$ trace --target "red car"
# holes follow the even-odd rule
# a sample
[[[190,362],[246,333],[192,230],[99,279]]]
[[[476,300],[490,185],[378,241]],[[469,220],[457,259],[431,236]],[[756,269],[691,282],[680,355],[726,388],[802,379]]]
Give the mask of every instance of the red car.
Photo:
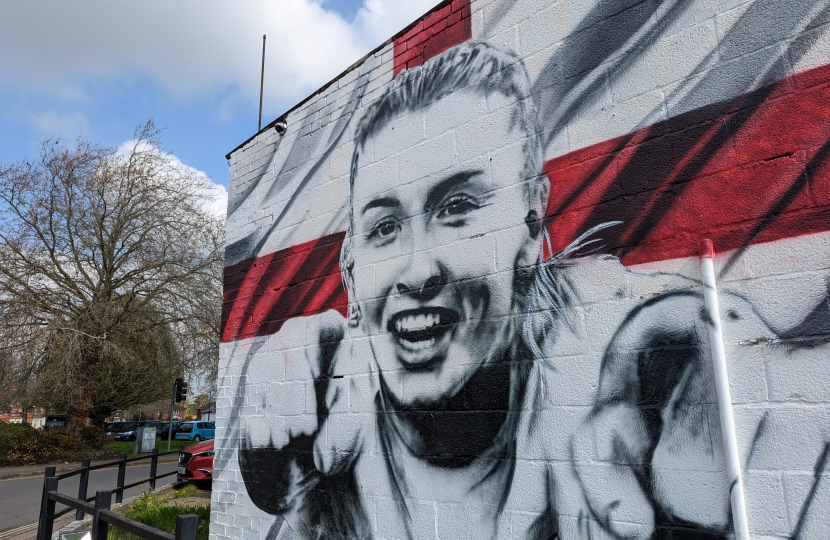
[[[206,485],[212,483],[212,479],[214,455],[214,440],[209,440],[191,446],[179,452],[178,471],[177,478],[182,481],[187,481],[195,483],[197,485]]]

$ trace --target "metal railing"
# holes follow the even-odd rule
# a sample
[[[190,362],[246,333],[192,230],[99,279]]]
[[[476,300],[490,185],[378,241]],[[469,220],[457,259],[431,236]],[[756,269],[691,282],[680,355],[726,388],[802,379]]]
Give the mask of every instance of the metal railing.
[[[155,448],[150,455],[128,458],[126,453],[122,453],[117,461],[107,462],[92,466],[89,459],[83,459],[82,468],[56,475],[56,467],[47,467],[45,471],[43,492],[36,540],[50,540],[55,519],[72,511],[76,511],[75,520],[83,519],[85,513],[93,516],[92,540],[106,540],[108,528],[110,524],[147,540],[195,540],[199,517],[191,514],[177,517],[177,526],[175,536],[126,518],[110,510],[113,492],[116,504],[122,502],[124,490],[146,483],[154,491],[158,479],[176,474],[176,470],[161,475],[157,474],[158,458],[165,455],[177,454],[185,448],[182,444],[179,450],[161,453]],[[99,491],[92,497],[86,497],[90,471],[108,468],[118,465],[117,484],[114,490]],[[126,465],[131,462],[141,461],[150,459],[150,477],[125,485]],[[80,474],[78,497],[74,498],[57,492],[59,481]],[[67,505],[66,509],[56,513],[55,508],[56,503]]]

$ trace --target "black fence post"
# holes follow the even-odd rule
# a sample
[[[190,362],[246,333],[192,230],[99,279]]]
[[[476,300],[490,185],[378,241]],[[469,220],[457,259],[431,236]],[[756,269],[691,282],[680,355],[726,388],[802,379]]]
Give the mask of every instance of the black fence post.
[[[121,503],[123,498],[123,487],[125,483],[126,465],[127,453],[121,453],[117,479],[116,503]]]
[[[80,475],[79,482],[78,499],[82,501],[86,501],[87,494],[89,474],[90,473],[89,469],[91,461],[87,458],[82,460],[82,469]],[[81,520],[84,516],[84,512],[81,510],[77,510],[75,520]]]
[[[39,525],[39,537],[44,540],[49,540],[51,539],[55,515],[55,508],[56,504],[54,500],[50,499],[47,495],[51,492],[57,492],[59,479],[54,476],[45,479],[46,501],[45,509],[43,511],[42,521]]]
[[[177,515],[175,536],[175,540],[196,540],[197,536],[199,519],[197,515],[193,514],[186,515]]]
[[[151,490],[155,490],[158,460],[158,449],[154,448],[152,451],[150,471],[150,481],[149,485]]]
[[[180,452],[184,450],[185,448],[185,444],[183,443],[181,443],[179,447],[179,450]]]
[[[39,517],[39,524],[37,540],[43,540],[42,532],[44,527],[44,521],[46,513],[48,501],[48,493],[49,479],[55,476],[56,467],[52,466],[50,467],[46,467],[45,471],[41,505]]]
[[[96,494],[94,506],[93,523],[91,534],[92,540],[106,540],[108,535],[108,523],[101,519],[100,514],[100,510],[109,510],[111,505],[111,491],[106,490],[104,491],[97,491]]]

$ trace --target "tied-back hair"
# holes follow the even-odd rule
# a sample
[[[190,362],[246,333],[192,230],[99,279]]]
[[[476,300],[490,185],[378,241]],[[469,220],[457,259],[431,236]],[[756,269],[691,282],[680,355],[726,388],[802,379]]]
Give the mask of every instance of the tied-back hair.
[[[594,241],[585,242],[588,236],[607,225],[593,228],[560,253],[545,258],[544,253],[552,254],[551,243],[545,228],[544,219],[550,192],[550,181],[542,171],[542,151],[536,109],[532,98],[530,81],[523,63],[515,54],[494,47],[486,43],[470,41],[456,46],[427,61],[423,65],[401,72],[379,98],[368,106],[356,129],[350,172],[350,195],[348,229],[341,251],[340,264],[342,278],[348,297],[348,316],[351,324],[356,325],[360,315],[358,304],[353,297],[352,273],[354,266],[350,244],[353,233],[353,190],[361,156],[368,140],[402,114],[420,110],[458,91],[470,92],[483,96],[500,94],[514,101],[515,111],[510,129],[518,127],[525,133],[523,151],[525,158],[519,181],[525,184],[530,209],[536,217],[533,223],[528,223],[533,236],[541,235],[541,247],[538,262],[530,268],[517,269],[516,296],[521,338],[536,359],[547,363],[539,343],[547,339],[559,319],[567,321],[566,312],[568,297],[558,278],[561,268],[567,265],[566,258]],[[517,216],[517,220],[524,220],[526,216]]]
[[[524,294],[519,293],[521,324],[521,338],[524,344],[532,353],[534,358],[553,369],[540,345],[555,337],[555,332],[562,322],[572,327],[567,311],[570,306],[573,292],[562,275],[562,270],[571,264],[569,260],[576,254],[585,255],[602,248],[596,244],[603,241],[599,238],[590,238],[601,230],[623,223],[619,221],[611,221],[594,226],[582,234],[564,249],[546,259],[545,252],[552,253],[552,245],[547,229],[543,228],[543,244],[537,263],[530,271],[529,284],[524,289]]]

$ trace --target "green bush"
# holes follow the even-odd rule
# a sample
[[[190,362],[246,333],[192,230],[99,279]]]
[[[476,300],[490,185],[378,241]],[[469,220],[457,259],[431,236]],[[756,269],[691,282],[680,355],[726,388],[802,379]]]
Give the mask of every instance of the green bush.
[[[79,432],[65,427],[55,427],[41,430],[37,430],[28,425],[0,423],[0,466],[41,464],[57,461],[64,461],[68,462],[79,461],[84,458],[105,459],[117,457],[113,452],[95,447],[89,444]],[[90,434],[85,436],[97,442],[94,436]]]
[[[27,425],[21,424],[0,423],[0,452],[4,453],[15,447],[19,438],[29,434],[37,431]]]
[[[106,432],[103,428],[95,426],[90,426],[88,427],[83,427],[78,430],[78,434],[82,441],[88,445],[95,448],[101,448],[109,442],[109,439]]]

